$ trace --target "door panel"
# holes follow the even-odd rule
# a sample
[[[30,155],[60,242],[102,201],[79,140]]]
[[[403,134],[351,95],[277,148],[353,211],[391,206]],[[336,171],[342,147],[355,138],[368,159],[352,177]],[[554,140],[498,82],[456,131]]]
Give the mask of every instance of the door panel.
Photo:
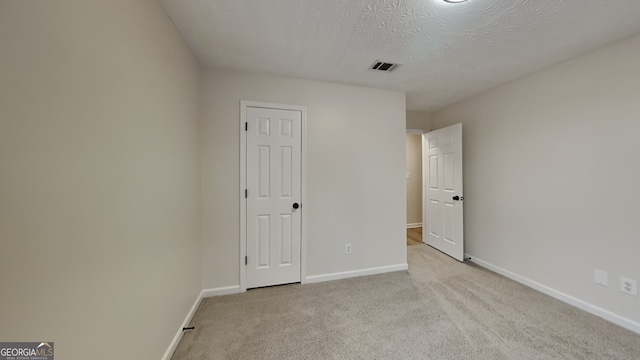
[[[439,189],[438,182],[438,156],[436,155],[431,155],[433,156],[429,156],[429,174],[428,179],[429,177],[429,187],[436,190]]]
[[[247,159],[246,179],[248,193],[246,201],[247,215],[246,233],[247,265],[247,288],[259,287],[300,281],[301,209],[293,209],[293,203],[301,201],[301,111],[247,107],[246,118],[248,129],[246,133]]]
[[[462,124],[457,124],[446,128],[430,132],[423,135],[423,166],[426,172],[425,177],[429,181],[424,184],[424,202],[423,222],[427,231],[423,231],[423,242],[439,250],[460,261],[464,261],[463,226],[463,200],[454,200],[455,195],[462,199]]]
[[[442,221],[440,221],[441,216],[440,207],[439,201],[433,199],[429,199],[429,209],[426,210],[429,214],[430,221],[426,223],[429,230],[428,233],[433,237],[439,238],[441,233],[440,228]]]
[[[270,215],[258,215],[257,218],[258,225],[257,226],[257,247],[258,251],[257,262],[257,268],[261,269],[269,266],[270,262],[270,246],[271,242],[270,235],[271,234],[270,227]]]

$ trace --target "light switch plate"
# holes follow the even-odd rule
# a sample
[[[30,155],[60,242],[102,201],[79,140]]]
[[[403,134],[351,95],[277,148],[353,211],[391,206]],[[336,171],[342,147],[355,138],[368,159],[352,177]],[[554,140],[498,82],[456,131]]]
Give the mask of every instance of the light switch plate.
[[[608,273],[604,271],[596,269],[594,269],[594,282],[601,285],[606,286],[608,286]]]

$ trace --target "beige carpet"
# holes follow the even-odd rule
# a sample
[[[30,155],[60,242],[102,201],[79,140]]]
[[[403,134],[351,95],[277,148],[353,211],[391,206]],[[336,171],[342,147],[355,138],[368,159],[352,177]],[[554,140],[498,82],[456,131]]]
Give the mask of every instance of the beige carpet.
[[[462,264],[424,245],[408,247],[410,271],[393,273],[307,285],[290,285],[252,290],[247,293],[204,299],[192,322],[196,329],[185,334],[172,359],[471,359],[640,359],[640,336],[505,278],[470,264]]]

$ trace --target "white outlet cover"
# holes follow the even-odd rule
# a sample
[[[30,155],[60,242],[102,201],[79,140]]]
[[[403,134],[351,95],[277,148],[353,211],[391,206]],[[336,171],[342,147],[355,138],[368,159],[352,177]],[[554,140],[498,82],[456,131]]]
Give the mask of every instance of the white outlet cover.
[[[605,271],[594,269],[594,282],[601,285],[606,286],[608,286],[608,273]]]
[[[637,296],[637,284],[636,280],[629,279],[622,277],[620,279],[620,290],[625,293],[635,296]]]

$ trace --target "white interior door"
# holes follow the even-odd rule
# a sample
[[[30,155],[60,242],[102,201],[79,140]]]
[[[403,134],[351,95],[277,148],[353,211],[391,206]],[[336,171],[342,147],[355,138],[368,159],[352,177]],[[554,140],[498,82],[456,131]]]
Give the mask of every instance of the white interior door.
[[[423,242],[439,250],[460,261],[464,261],[463,224],[463,199],[462,162],[462,124],[456,124],[448,127],[423,134],[423,180],[424,188],[423,195],[424,199],[423,204]]]
[[[297,282],[301,279],[301,183],[301,111],[247,107],[246,114],[247,127],[246,136],[246,180],[247,186],[246,203],[246,240],[247,258],[246,287],[251,288]]]

